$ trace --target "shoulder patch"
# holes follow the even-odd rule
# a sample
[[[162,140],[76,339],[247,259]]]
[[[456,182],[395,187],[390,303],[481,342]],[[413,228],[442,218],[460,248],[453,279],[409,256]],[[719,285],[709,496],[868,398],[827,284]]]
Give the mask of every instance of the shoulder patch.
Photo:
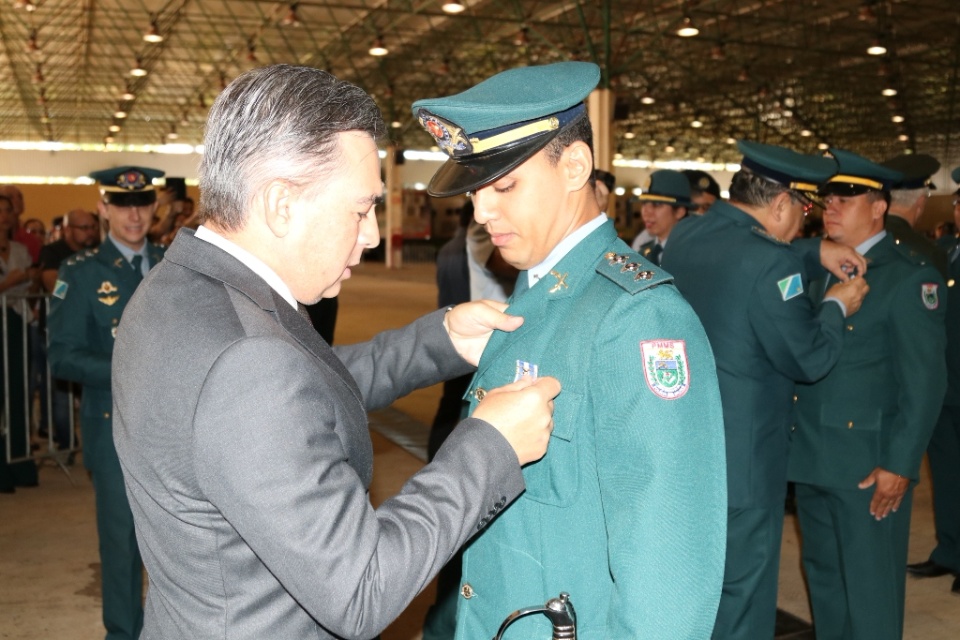
[[[777,283],[783,301],[787,301],[802,294],[804,291],[800,273],[796,273],[780,280]]]
[[[753,226],[751,229],[754,234],[759,236],[775,244],[783,246],[789,246],[789,242],[772,235],[760,226]]]
[[[660,398],[667,400],[675,400],[684,396],[689,389],[690,383],[690,374],[684,340],[651,340],[640,342],[640,348],[645,380],[649,389]]]
[[[56,282],[52,292],[53,296],[60,299],[64,299],[66,295],[69,285],[64,281],[58,279]]]
[[[595,270],[632,294],[666,282],[670,282],[674,279],[663,269],[634,252],[620,253],[611,251],[604,254]]]
[[[939,300],[938,291],[939,285],[936,283],[923,283],[921,286],[921,297],[925,307],[930,310],[936,310],[939,306]]]

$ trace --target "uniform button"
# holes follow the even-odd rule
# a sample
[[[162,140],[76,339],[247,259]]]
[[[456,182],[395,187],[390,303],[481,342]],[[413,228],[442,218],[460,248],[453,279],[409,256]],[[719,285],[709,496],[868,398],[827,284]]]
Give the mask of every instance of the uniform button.
[[[852,429],[854,425],[854,423],[853,421],[849,421],[847,425],[848,429]]]
[[[798,400],[798,396],[796,394],[793,396],[793,400],[795,404]]]
[[[461,589],[461,595],[466,599],[471,599],[474,595],[474,591],[472,587],[469,583],[465,583]]]
[[[791,432],[795,432],[796,430],[796,425],[791,425]]]
[[[852,325],[847,325],[846,328],[848,331],[852,331],[854,330],[854,326]]]
[[[487,392],[482,387],[478,387],[474,392],[475,397],[479,401],[483,401]]]
[[[110,414],[109,412],[105,412],[103,416],[105,419],[109,419],[110,418]]]

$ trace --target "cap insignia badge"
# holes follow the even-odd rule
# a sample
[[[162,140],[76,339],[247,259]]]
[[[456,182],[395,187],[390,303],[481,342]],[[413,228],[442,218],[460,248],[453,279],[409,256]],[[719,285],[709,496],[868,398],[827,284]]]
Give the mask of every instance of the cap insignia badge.
[[[472,152],[472,146],[461,128],[421,108],[418,112],[418,119],[422,127],[433,137],[440,148],[451,157],[457,157],[468,155]]]
[[[120,174],[117,178],[117,186],[131,191],[143,189],[146,185],[146,175],[139,171],[131,170]]]

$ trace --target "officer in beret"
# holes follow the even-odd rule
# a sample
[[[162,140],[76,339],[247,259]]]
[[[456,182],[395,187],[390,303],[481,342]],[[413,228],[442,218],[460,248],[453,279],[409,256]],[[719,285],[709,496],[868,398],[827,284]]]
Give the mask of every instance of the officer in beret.
[[[703,328],[665,271],[631,251],[617,236],[613,223],[602,214],[594,198],[592,132],[583,101],[599,81],[599,67],[588,62],[568,62],[507,70],[456,96],[417,101],[413,114],[450,157],[433,177],[427,191],[438,198],[471,191],[477,221],[485,225],[504,259],[521,271],[507,312],[524,316],[524,325],[513,334],[493,333],[467,394],[471,412],[487,390],[525,375],[559,377],[564,389],[555,401],[554,428],[546,457],[524,468],[525,493],[499,515],[492,512],[465,553],[455,636],[461,640],[489,640],[509,613],[568,592],[575,607],[580,639],[706,637],[712,628],[722,580],[726,497],[721,408],[714,363]],[[543,616],[527,616],[511,626],[505,638],[548,638],[552,628]]]
[[[639,247],[639,252],[646,258],[655,264],[660,265],[663,251],[671,232],[678,222],[686,216],[688,210],[696,207],[690,198],[689,182],[683,173],[667,169],[655,171],[651,174],[648,187],[643,189],[639,198],[641,205],[641,214],[646,230],[654,237]]]
[[[849,279],[840,268],[841,264],[864,268],[862,258],[827,241],[822,253],[819,239],[800,248],[789,243],[803,223],[812,193],[837,170],[833,160],[799,154],[784,148],[742,140],[737,144],[744,158],[730,185],[730,202],[716,201],[705,216],[696,216],[676,227],[664,255],[663,266],[674,274],[675,283],[703,322],[717,361],[726,437],[728,500],[727,547],[724,587],[713,637],[720,639],[768,639],[774,635],[781,538],[784,516],[787,463],[795,381],[811,382],[825,375],[840,357],[844,317],[856,313],[868,288],[863,278]],[[812,257],[819,271],[818,255],[829,252],[846,256],[832,266],[845,282],[834,283],[826,299],[831,301],[816,309],[804,293],[807,285],[805,258]]]
[[[163,249],[145,240],[157,206],[157,194],[152,181],[164,175],[162,171],[141,167],[125,166],[95,172],[90,175],[100,183],[99,215],[109,224],[109,233],[99,247],[78,253],[61,265],[52,295],[49,319],[49,361],[53,376],[81,384],[83,391],[80,415],[83,437],[83,460],[92,477],[95,493],[100,556],[102,568],[103,618],[107,640],[137,639],[143,624],[142,593],[142,563],[135,535],[133,520],[112,435],[111,359],[118,326],[124,309],[141,280],[163,257]]]
[[[698,215],[704,214],[714,202],[721,198],[721,193],[719,185],[715,179],[708,173],[700,170],[688,169],[682,172],[687,178],[690,185],[690,198],[696,206],[691,212]]]
[[[824,224],[828,237],[863,254],[871,264],[864,276],[871,288],[859,312],[846,320],[840,359],[827,376],[811,385],[798,385],[795,422],[788,475],[796,484],[796,501],[803,542],[802,556],[808,583],[817,637],[878,640],[902,638],[906,560],[913,487],[918,480],[920,463],[934,427],[946,386],[944,281],[935,268],[884,230],[884,219],[890,199],[890,188],[902,180],[902,174],[847,151],[831,149],[839,170],[818,192],[825,199]],[[811,295],[819,302],[831,278],[811,283]]]
[[[936,426],[927,449],[933,485],[933,500],[937,545],[926,561],[908,565],[907,571],[918,578],[935,577],[951,574],[955,577],[951,586],[952,593],[960,595],[960,289],[957,284],[960,279],[960,237],[951,236],[941,239],[940,245],[948,255],[947,336],[947,390]],[[954,218],[960,227],[960,188],[954,195]],[[952,177],[955,182],[960,183],[960,166],[953,170]]]
[[[918,220],[922,216],[931,190],[935,188],[930,178],[940,169],[940,163],[934,158],[926,154],[902,154],[883,162],[882,166],[901,172],[905,177],[891,187],[891,200],[885,225],[886,231],[892,235],[896,243],[902,243],[934,265],[940,272],[944,279],[948,279],[948,264],[946,252],[914,229]]]

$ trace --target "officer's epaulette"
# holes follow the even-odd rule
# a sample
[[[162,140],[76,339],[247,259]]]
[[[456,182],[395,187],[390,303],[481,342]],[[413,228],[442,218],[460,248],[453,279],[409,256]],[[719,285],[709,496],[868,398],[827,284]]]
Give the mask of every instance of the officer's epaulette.
[[[634,252],[619,253],[613,252],[607,252],[596,267],[597,272],[603,275],[632,294],[666,282],[671,282],[674,278],[661,268]]]
[[[754,234],[759,236],[775,244],[783,246],[789,246],[790,243],[771,234],[763,228],[759,226],[753,226],[751,230],[752,230]]]
[[[83,262],[87,258],[91,257],[97,254],[99,249],[97,248],[92,248],[75,254],[69,258],[67,260],[66,264],[71,266],[78,263]]]

